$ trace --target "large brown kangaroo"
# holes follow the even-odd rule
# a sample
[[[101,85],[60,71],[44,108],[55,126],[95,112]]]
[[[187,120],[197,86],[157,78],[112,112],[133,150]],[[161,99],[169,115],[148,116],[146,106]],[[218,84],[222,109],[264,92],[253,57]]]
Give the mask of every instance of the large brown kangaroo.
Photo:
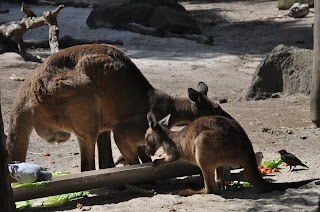
[[[10,118],[9,130],[7,140],[7,148],[11,159],[25,161],[31,132],[34,128],[38,135],[49,142],[62,142],[68,140],[71,132],[77,136],[80,147],[81,157],[81,171],[91,170],[95,169],[95,162],[94,158],[96,141],[98,142],[99,168],[114,167],[111,149],[110,131],[113,131],[115,141],[122,155],[129,164],[138,164],[139,160],[136,149],[139,144],[143,144],[145,131],[148,127],[148,123],[145,118],[148,111],[152,109],[158,118],[162,118],[170,112],[172,116],[169,126],[187,123],[202,115],[220,113],[221,108],[206,98],[208,87],[203,83],[199,83],[198,91],[188,88],[189,98],[183,98],[173,97],[152,87],[132,61],[121,51],[113,46],[101,44],[88,44],[71,47],[60,51],[50,56],[38,67],[34,71],[30,78],[20,88],[15,99]]]
[[[284,190],[288,188],[294,188],[299,187],[316,179],[302,181],[298,182],[282,183],[271,183],[264,180],[261,176],[256,163],[256,157],[251,142],[242,127],[233,119],[221,116],[206,116],[198,118],[178,132],[173,132],[161,125],[167,122],[169,117],[164,118],[161,123],[157,123],[153,113],[149,111],[147,118],[150,126],[146,133],[145,137],[146,143],[145,153],[150,156],[154,155],[157,149],[162,146],[165,153],[165,158],[154,160],[154,165],[157,166],[163,163],[170,162],[180,159],[185,160],[197,166],[201,169],[204,179],[205,188],[197,191],[188,189],[179,191],[176,193],[183,196],[188,196],[193,194],[210,193],[220,193],[219,187],[215,180],[215,169],[227,165],[237,166],[241,165],[244,169],[246,179],[253,185],[262,191],[269,192],[275,190]]]

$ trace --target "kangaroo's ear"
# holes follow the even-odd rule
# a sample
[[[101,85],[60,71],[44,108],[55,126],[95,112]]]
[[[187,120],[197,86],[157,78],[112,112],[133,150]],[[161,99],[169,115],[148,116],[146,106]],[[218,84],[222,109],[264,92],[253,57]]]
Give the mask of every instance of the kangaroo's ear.
[[[207,96],[208,90],[208,86],[203,82],[199,82],[197,88],[198,92],[202,94]]]
[[[149,127],[152,129],[154,129],[157,124],[156,118],[153,112],[151,111],[149,111],[147,115],[147,121],[148,119]]]
[[[168,114],[168,115],[158,122],[158,124],[163,125],[161,126],[167,127],[169,124],[169,122],[171,115],[172,114]]]
[[[201,103],[201,96],[199,92],[191,88],[188,88],[188,92],[189,98],[190,100],[196,103]]]

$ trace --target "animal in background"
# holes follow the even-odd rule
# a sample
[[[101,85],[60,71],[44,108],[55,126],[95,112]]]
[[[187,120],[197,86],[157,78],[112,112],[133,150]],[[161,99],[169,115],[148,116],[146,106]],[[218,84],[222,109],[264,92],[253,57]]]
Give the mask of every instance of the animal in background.
[[[256,157],[251,142],[242,127],[233,119],[221,116],[206,116],[198,118],[192,122],[180,131],[176,132],[171,131],[160,124],[168,123],[169,115],[158,123],[154,114],[150,111],[147,116],[149,126],[145,136],[146,144],[145,142],[146,155],[152,156],[158,148],[162,146],[165,154],[164,158],[160,159],[154,161],[154,165],[158,166],[164,163],[171,162],[181,159],[198,166],[201,170],[203,175],[205,188],[201,190],[193,190],[189,189],[178,191],[177,194],[184,196],[198,194],[219,193],[221,188],[217,183],[215,179],[215,170],[219,167],[227,165],[236,166],[242,166],[244,169],[245,179],[254,186],[263,191],[268,192],[276,190],[284,190],[288,188],[297,188],[316,179],[285,183],[272,183],[267,181],[262,178],[257,168]]]

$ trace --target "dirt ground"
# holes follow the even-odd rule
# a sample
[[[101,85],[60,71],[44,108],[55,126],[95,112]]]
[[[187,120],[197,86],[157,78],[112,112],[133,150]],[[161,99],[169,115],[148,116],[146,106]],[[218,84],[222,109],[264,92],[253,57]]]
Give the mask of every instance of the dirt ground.
[[[278,149],[286,149],[293,153],[309,166],[309,169],[299,169],[290,173],[285,166],[280,172],[265,177],[277,181],[292,181],[320,177],[320,165],[319,144],[320,130],[314,128],[310,120],[309,97],[298,94],[290,96],[281,95],[280,98],[257,101],[246,101],[244,97],[256,67],[266,54],[279,44],[313,49],[313,31],[314,11],[313,7],[307,17],[298,20],[283,15],[289,12],[277,10],[277,1],[261,0],[244,1],[230,0],[206,1],[186,1],[180,2],[198,21],[205,35],[214,35],[214,45],[199,44],[193,41],[174,38],[157,38],[124,31],[108,29],[89,29],[84,22],[92,9],[65,7],[59,16],[60,36],[69,35],[76,38],[122,40],[124,45],[118,47],[126,52],[153,86],[175,96],[187,96],[187,87],[195,87],[200,80],[206,82],[209,87],[209,96],[215,100],[224,98],[229,101],[221,106],[241,124],[248,134],[256,151],[263,151],[264,160],[279,159]],[[275,192],[263,194],[253,188],[240,191],[224,191],[222,195],[194,195],[190,197],[180,197],[168,193],[192,183],[182,180],[155,183],[151,186],[158,194],[152,197],[142,197],[126,191],[107,190],[105,194],[71,202],[59,207],[30,209],[25,211],[79,211],[76,207],[76,202],[90,207],[90,211],[186,211],[319,211],[320,184],[316,182],[307,185],[300,189],[289,189],[284,192]],[[41,140],[36,134],[32,134],[26,161],[37,163],[53,171],[63,171],[80,172],[80,160],[78,143],[74,137],[67,142],[57,145],[51,145]],[[28,77],[37,64],[30,62],[25,62],[15,53],[0,54],[0,67],[1,99],[5,130],[8,129],[9,116],[15,94],[22,81],[11,81],[10,77],[14,74],[20,77]],[[11,20],[18,20],[22,17],[19,4],[1,3],[0,9],[10,8],[10,14],[0,14],[0,22]],[[27,32],[24,40],[47,40],[47,28]],[[37,54],[44,58],[49,55],[49,49],[30,49],[32,53]],[[53,7],[41,6],[33,6],[35,12],[39,14]],[[114,146],[114,159],[119,156],[116,146]],[[40,153],[49,153],[50,157],[43,157]]]

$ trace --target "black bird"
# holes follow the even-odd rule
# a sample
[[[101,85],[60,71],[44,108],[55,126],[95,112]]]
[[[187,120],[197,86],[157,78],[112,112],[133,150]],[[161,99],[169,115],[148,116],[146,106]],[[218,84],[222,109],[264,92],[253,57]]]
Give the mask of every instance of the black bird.
[[[281,157],[282,161],[283,161],[289,165],[290,167],[289,171],[292,171],[294,170],[297,165],[298,165],[308,168],[308,166],[307,166],[300,161],[296,156],[290,153],[283,149],[279,151],[278,151],[281,155]],[[291,169],[293,165],[293,169],[291,170]]]

